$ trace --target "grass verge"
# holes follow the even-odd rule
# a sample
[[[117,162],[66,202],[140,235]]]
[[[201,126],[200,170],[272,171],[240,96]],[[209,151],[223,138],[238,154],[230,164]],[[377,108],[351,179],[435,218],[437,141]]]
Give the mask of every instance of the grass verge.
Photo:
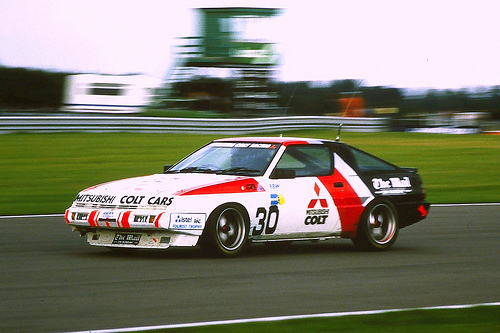
[[[162,172],[163,164],[172,164],[195,149],[221,135],[123,133],[58,133],[54,134],[12,134],[0,135],[0,183],[2,187],[0,194],[0,215],[62,213],[71,203],[78,192],[87,187],[100,183],[123,178]],[[341,140],[401,166],[418,167],[431,203],[500,202],[500,178],[497,173],[500,163],[500,136],[474,135],[449,135],[405,133],[362,133],[344,132]],[[335,139],[335,131],[319,130],[285,132],[284,135]]]

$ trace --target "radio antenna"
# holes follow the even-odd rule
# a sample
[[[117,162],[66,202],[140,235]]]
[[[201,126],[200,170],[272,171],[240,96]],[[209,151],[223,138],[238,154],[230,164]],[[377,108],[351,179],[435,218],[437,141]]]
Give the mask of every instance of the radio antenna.
[[[343,125],[343,123],[340,123],[338,129],[338,131],[337,136],[335,141],[338,142],[340,141],[340,137],[341,129]]]

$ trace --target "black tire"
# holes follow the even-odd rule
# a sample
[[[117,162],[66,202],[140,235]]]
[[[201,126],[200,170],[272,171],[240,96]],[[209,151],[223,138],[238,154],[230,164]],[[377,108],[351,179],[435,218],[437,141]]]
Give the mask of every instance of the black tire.
[[[241,253],[247,241],[249,232],[249,218],[247,212],[241,207],[235,204],[227,204],[220,207],[213,211],[209,217],[205,231],[200,242],[202,249],[212,255],[220,257],[232,257]]]
[[[397,212],[392,203],[387,200],[377,200],[366,207],[362,215],[359,223],[356,237],[352,239],[355,246],[363,250],[372,251],[378,251],[385,250],[391,247],[395,242],[399,231],[398,226],[398,217]]]

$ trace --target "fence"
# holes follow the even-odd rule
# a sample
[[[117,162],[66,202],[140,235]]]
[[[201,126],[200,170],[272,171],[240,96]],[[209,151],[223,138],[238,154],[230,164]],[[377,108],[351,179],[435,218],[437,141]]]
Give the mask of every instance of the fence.
[[[8,116],[0,117],[0,133],[25,132],[139,132],[162,133],[166,132],[177,133],[210,133],[214,132],[227,135],[248,134],[256,132],[277,132],[290,130],[324,128],[336,129],[342,123],[343,129],[349,131],[358,131],[371,132],[384,131],[388,129],[388,121],[384,118],[352,118],[317,116],[278,117],[237,119],[218,119],[143,117],[101,116],[72,116],[58,115],[56,116]]]

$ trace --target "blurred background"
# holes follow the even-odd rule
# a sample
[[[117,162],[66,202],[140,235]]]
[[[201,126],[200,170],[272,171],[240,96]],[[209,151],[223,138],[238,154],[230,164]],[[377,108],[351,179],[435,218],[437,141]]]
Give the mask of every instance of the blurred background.
[[[187,1],[173,3],[157,0],[127,1],[105,0],[3,0],[0,4],[0,115],[79,113],[125,113],[156,116],[198,116],[202,114],[224,117],[308,116],[379,117],[390,119],[392,130],[433,131],[470,128],[472,132],[498,130],[500,117],[500,31],[496,22],[500,3],[494,0],[464,1],[310,1]]]

